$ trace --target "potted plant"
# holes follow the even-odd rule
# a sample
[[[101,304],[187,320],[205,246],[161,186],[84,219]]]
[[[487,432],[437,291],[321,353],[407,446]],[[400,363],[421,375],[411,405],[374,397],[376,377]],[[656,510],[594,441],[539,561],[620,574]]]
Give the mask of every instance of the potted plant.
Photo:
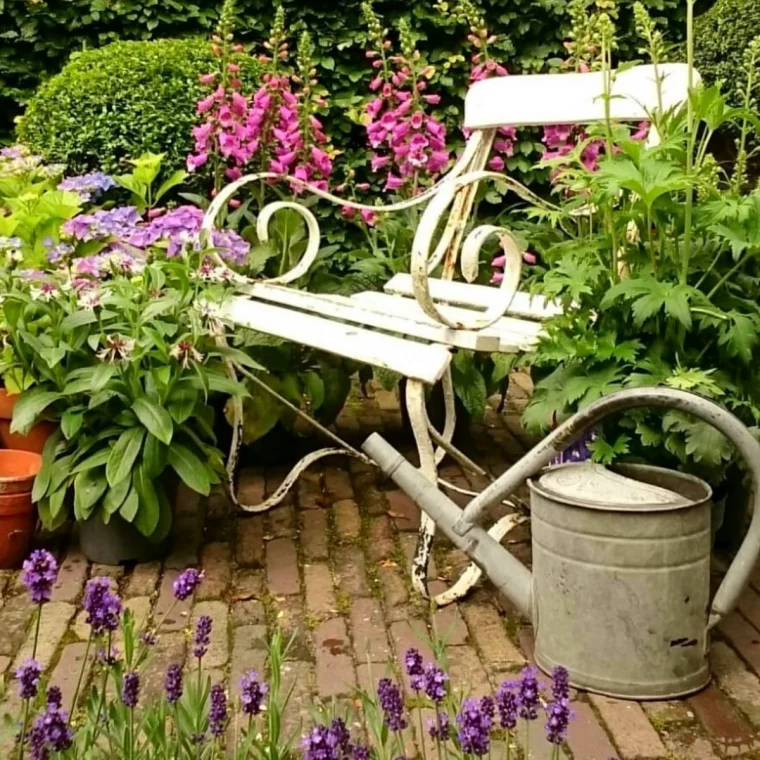
[[[71,516],[80,524],[82,549],[91,560],[112,563],[145,558],[159,551],[171,528],[172,476],[196,491],[206,495],[223,470],[222,455],[215,445],[212,408],[206,403],[211,393],[246,394],[244,387],[228,377],[224,360],[231,358],[252,368],[260,367],[243,352],[218,344],[223,331],[217,307],[229,289],[233,275],[227,267],[216,267],[192,245],[201,210],[182,206],[145,222],[133,207],[118,207],[73,218],[63,229],[68,242],[57,243],[47,270],[10,270],[5,274],[2,308],[7,326],[7,342],[34,382],[15,405],[11,430],[25,435],[43,413],[60,422],[60,429],[47,441],[33,493],[43,525],[53,530]],[[243,241],[230,233],[217,233],[215,250],[225,254]],[[100,250],[96,255],[78,256],[96,243]]]

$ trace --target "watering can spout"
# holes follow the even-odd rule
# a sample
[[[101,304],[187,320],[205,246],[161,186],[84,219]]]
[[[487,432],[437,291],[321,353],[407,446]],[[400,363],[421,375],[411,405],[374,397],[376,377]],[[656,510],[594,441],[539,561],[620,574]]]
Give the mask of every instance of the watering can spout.
[[[372,458],[385,475],[389,477],[416,502],[457,547],[464,551],[485,573],[503,595],[508,598],[525,617],[532,619],[532,576],[530,571],[483,529],[474,524],[463,534],[454,528],[462,515],[461,508],[449,499],[417,469],[379,435],[375,433],[366,440],[362,448],[367,455]]]

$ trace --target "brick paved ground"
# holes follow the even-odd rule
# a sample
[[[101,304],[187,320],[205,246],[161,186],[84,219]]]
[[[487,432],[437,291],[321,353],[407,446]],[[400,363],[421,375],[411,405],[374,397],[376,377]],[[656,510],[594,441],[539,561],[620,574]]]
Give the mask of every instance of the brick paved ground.
[[[417,508],[401,493],[382,483],[370,467],[337,458],[303,479],[291,501],[262,517],[235,513],[221,492],[201,502],[184,492],[177,507],[175,552],[163,562],[123,569],[88,566],[73,543],[60,548],[62,570],[52,603],[46,607],[38,656],[70,702],[75,687],[74,678],[84,653],[86,629],[77,608],[87,577],[106,573],[116,579],[136,618],[161,617],[170,604],[172,581],[183,566],[198,563],[207,570],[207,580],[193,601],[174,609],[152,662],[147,690],[160,690],[165,666],[186,656],[186,627],[200,614],[212,615],[216,626],[207,661],[216,678],[227,680],[233,690],[245,669],[263,669],[265,640],[276,626],[296,635],[284,686],[295,685],[286,723],[294,728],[317,699],[347,699],[356,685],[366,686],[399,664],[406,647],[413,645],[430,655],[425,639],[434,631],[447,639],[446,655],[454,684],[470,684],[476,695],[491,689],[531,658],[532,629],[485,583],[463,602],[434,613],[411,590],[408,570],[418,519]],[[721,627],[711,653],[715,683],[696,697],[683,701],[641,704],[578,694],[566,757],[594,760],[648,758],[760,758],[760,568],[739,609]],[[517,425],[517,412],[526,395],[518,380],[510,390],[510,414],[502,417],[490,409],[485,424],[472,430],[472,453],[496,475],[530,444]],[[15,573],[4,573],[0,581],[0,671],[9,673],[29,649],[30,608]],[[371,430],[382,430],[408,451],[412,448],[393,395],[379,391],[372,400],[353,400],[337,421],[342,434],[359,442]],[[246,498],[252,500],[272,491],[284,474],[282,468],[246,471],[240,481]],[[431,575],[436,591],[464,565],[464,557],[439,540]],[[450,463],[442,474],[457,485],[481,487]],[[528,559],[527,532],[510,535],[512,551]],[[543,760],[550,751],[530,737],[534,757]],[[16,710],[15,688],[6,689],[5,710]]]

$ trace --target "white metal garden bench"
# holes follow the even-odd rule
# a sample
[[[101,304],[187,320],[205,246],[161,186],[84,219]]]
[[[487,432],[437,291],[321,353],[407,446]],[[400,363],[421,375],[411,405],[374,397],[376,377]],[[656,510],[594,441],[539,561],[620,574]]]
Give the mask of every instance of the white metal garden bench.
[[[356,209],[370,208],[377,213],[389,213],[427,203],[412,245],[410,274],[395,275],[382,292],[362,292],[350,297],[311,293],[287,287],[304,275],[315,260],[321,244],[317,220],[307,207],[296,202],[275,201],[263,208],[258,220],[258,237],[265,243],[271,217],[282,209],[291,209],[302,215],[309,231],[308,246],[300,262],[284,275],[264,281],[240,280],[241,296],[232,297],[223,307],[223,317],[227,322],[398,373],[406,378],[406,403],[423,473],[436,483],[438,465],[447,453],[482,475],[486,473],[451,444],[455,425],[454,396],[450,364],[453,349],[513,353],[531,350],[541,335],[541,320],[561,312],[560,306],[518,290],[523,251],[508,229],[487,224],[467,229],[478,183],[485,181],[501,181],[524,197],[527,190],[504,175],[485,170],[497,128],[565,124],[587,124],[605,119],[602,72],[543,75],[516,75],[477,82],[466,97],[464,127],[471,132],[462,155],[445,178],[415,199],[380,207],[369,207],[305,186],[305,190],[331,202]],[[615,75],[608,107],[615,121],[646,120],[658,106],[655,80],[662,81],[661,106],[666,110],[682,105],[688,92],[688,71],[685,64],[632,67]],[[263,511],[280,502],[303,469],[323,456],[346,453],[363,458],[362,454],[309,417],[310,421],[338,445],[309,455],[295,467],[275,494],[259,505],[241,505],[236,494],[236,471],[242,439],[242,400],[236,399],[232,446],[227,464],[229,491],[234,502],[247,511]],[[497,238],[506,258],[504,279],[498,288],[475,284],[483,245],[490,238]],[[412,576],[416,589],[427,597],[427,567],[436,525],[423,513]],[[216,197],[205,215],[202,234],[207,235],[230,198],[246,184],[264,179],[286,179],[273,173],[247,175],[225,187]],[[435,430],[427,415],[424,388],[442,381],[446,413],[443,431]],[[450,589],[434,598],[441,606],[462,597],[480,577],[480,570],[473,564]],[[488,531],[499,541],[518,519],[509,514]],[[230,371],[241,372],[303,416],[301,412],[241,366]],[[453,280],[458,263],[464,282]],[[440,267],[440,277],[429,276]]]

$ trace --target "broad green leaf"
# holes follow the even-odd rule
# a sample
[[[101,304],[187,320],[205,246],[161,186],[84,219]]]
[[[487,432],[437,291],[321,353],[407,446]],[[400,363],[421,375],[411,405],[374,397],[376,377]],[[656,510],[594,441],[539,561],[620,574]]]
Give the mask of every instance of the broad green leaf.
[[[461,352],[456,354],[452,365],[452,372],[456,394],[460,399],[463,405],[474,421],[482,420],[485,413],[487,398],[487,392],[485,380],[480,370],[476,367],[473,359],[469,352]]]
[[[197,492],[207,496],[210,491],[210,482],[204,465],[195,454],[181,444],[175,443],[168,450],[168,462],[185,484]]]
[[[169,534],[171,529],[173,516],[172,506],[165,492],[163,485],[159,483],[156,491],[159,503],[159,520],[154,531],[150,537],[152,541],[159,543],[165,540]]]
[[[192,391],[183,397],[178,398],[169,402],[167,407],[173,420],[179,425],[185,422],[192,414],[197,402],[198,395],[196,391]]]
[[[70,314],[62,320],[61,327],[64,332],[70,332],[76,328],[97,322],[97,316],[93,310],[80,310]]]
[[[61,431],[55,431],[46,442],[43,448],[42,457],[42,463],[40,469],[36,475],[32,491],[32,501],[37,502],[47,493],[51,480],[52,470],[54,463],[54,455],[62,437]]]
[[[65,356],[67,352],[65,348],[61,346],[46,348],[40,352],[40,355],[47,364],[50,369],[54,368]]]
[[[173,425],[171,416],[167,410],[153,401],[143,397],[135,400],[132,406],[132,408],[140,421],[150,433],[154,435],[161,441],[167,445],[171,443],[173,431]]]
[[[163,471],[166,466],[168,447],[154,436],[148,432],[143,450],[142,457],[142,465],[145,470],[145,474],[150,478],[158,477]]]
[[[129,480],[129,490],[128,494],[122,503],[119,508],[119,515],[130,523],[134,521],[140,506],[140,498],[138,492],[132,484],[132,479]]]
[[[49,496],[48,503],[51,518],[55,521],[63,510],[65,499],[68,492],[68,487],[63,486]]]
[[[157,203],[168,191],[184,182],[187,174],[184,170],[176,170],[160,185],[154,196],[154,203]]]
[[[10,432],[26,435],[34,424],[38,416],[51,404],[62,397],[60,393],[45,391],[39,388],[35,388],[21,394],[14,407]]]
[[[84,417],[84,412],[80,409],[67,409],[63,414],[61,418],[61,429],[66,439],[69,440],[79,432],[82,425]]]
[[[103,499],[103,509],[109,516],[119,510],[127,497],[132,486],[132,478],[126,478],[113,487],[109,488]]]
[[[77,520],[84,521],[90,516],[95,506],[107,489],[107,483],[104,471],[99,468],[89,468],[78,473],[74,480],[74,512]]]
[[[101,449],[75,466],[70,472],[72,475],[105,465],[109,458],[111,449],[110,447]]]
[[[309,371],[304,374],[304,381],[307,392],[311,401],[311,407],[313,411],[318,411],[321,407],[325,397],[325,391],[324,384],[321,377],[317,373]]]
[[[145,435],[145,430],[140,427],[133,427],[124,431],[113,446],[106,465],[106,475],[108,482],[112,488],[130,475],[135,461],[140,452]]]
[[[141,465],[134,473],[134,486],[139,496],[140,506],[134,519],[134,524],[143,535],[151,536],[160,521],[160,506],[157,494],[152,482],[145,474],[144,470]]]

